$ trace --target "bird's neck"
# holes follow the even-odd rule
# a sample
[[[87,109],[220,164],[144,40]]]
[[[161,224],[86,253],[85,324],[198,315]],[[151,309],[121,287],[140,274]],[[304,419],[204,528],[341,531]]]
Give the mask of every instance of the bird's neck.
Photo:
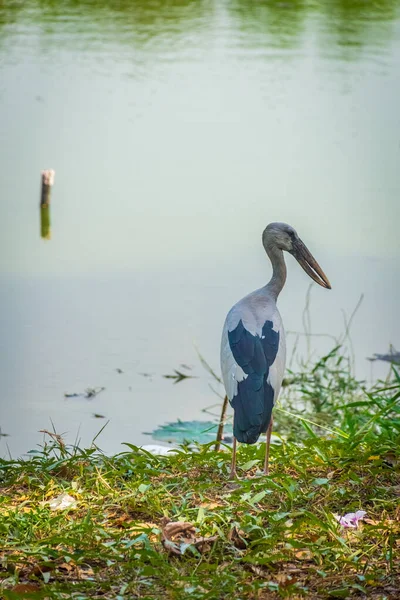
[[[286,266],[282,250],[275,246],[267,246],[265,249],[271,261],[273,269],[273,273],[271,278],[269,282],[266,287],[270,295],[274,297],[275,301],[277,299],[285,283],[287,273]]]

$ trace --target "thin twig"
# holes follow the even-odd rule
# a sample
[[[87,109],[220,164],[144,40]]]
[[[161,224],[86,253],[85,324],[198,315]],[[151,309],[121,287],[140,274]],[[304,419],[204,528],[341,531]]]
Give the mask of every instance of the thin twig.
[[[229,397],[225,396],[222,406],[221,415],[217,433],[216,441],[215,446],[215,451],[219,451],[223,435],[225,421],[228,404],[228,398]]]
[[[304,330],[307,340],[307,354],[309,360],[310,358],[310,341],[309,337],[311,333],[311,328],[310,305],[310,297],[312,286],[314,284],[310,284],[307,290],[306,297],[305,306],[302,315],[302,319]]]
[[[309,333],[299,332],[291,330],[289,330],[285,332],[288,335],[304,336],[309,337],[326,337],[331,339],[336,343],[334,344],[340,345],[338,338],[330,334],[326,333]]]
[[[295,358],[299,341],[299,336],[297,333],[295,340],[290,358],[288,367],[291,369]]]
[[[348,321],[344,310],[342,310],[342,313],[344,321],[345,329],[342,339],[339,341],[342,346],[346,340],[348,340],[351,357],[351,362],[353,373],[355,369],[355,356],[353,344],[350,335],[350,329],[354,318],[356,314],[362,303],[365,294],[361,294],[361,295]]]
[[[348,321],[345,320],[345,330],[343,335],[343,339],[341,340],[341,344],[343,344],[345,340],[349,337],[350,329],[354,318],[362,303],[364,298],[364,294],[361,294],[361,295]]]
[[[195,349],[198,355],[200,361],[203,367],[211,374],[214,379],[220,383],[222,383],[222,380],[215,372],[200,353],[197,347],[195,345]]]
[[[212,391],[215,394],[222,400],[224,400],[224,395],[220,394],[209,382],[208,386]],[[218,406],[220,405],[218,404],[217,404]]]
[[[298,414],[296,414],[276,406],[275,410],[283,413],[298,419],[299,420],[309,424],[313,425],[330,433],[338,435],[343,438],[348,439],[349,435],[344,432],[337,429],[332,429],[327,427],[305,418]]]

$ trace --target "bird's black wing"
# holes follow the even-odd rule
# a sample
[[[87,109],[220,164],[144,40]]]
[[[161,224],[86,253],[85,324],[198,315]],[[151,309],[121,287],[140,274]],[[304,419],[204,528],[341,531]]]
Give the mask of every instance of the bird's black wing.
[[[251,445],[257,441],[261,433],[266,432],[270,422],[274,398],[274,390],[268,380],[269,369],[275,360],[279,345],[279,332],[274,331],[272,321],[266,321],[263,327],[261,336],[251,334],[244,326],[241,319],[236,328],[228,333],[229,345],[236,362],[243,370],[247,377],[238,383],[237,394],[231,399],[231,404],[234,409],[234,434],[237,440]]]

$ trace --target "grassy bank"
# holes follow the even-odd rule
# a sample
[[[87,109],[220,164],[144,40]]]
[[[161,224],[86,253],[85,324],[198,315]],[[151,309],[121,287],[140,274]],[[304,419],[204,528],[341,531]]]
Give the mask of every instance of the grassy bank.
[[[194,451],[184,446],[168,456],[156,457],[127,443],[124,453],[106,458],[96,446],[88,450],[66,447],[61,439],[50,438],[47,445],[27,461],[0,461],[0,588],[5,598],[169,598],[174,599],[307,598],[400,598],[400,505],[399,438],[400,424],[400,379],[394,371],[390,381],[367,392],[350,376],[344,359],[335,351],[300,374],[289,374],[280,410],[275,412],[280,434],[272,449],[270,478],[256,476],[262,465],[264,446],[240,447],[238,456],[241,480],[231,485],[227,480],[231,450],[215,453],[212,445],[200,446]],[[368,513],[357,529],[343,528],[333,516],[361,509]],[[48,502],[66,493],[75,501],[71,507],[57,510]],[[302,409],[301,418],[292,416],[300,398]],[[174,522],[186,522],[186,526],[175,526]]]

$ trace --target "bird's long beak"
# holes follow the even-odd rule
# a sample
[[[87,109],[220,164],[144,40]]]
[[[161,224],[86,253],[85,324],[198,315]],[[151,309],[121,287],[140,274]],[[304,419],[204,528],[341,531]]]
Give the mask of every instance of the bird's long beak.
[[[303,242],[298,238],[293,241],[293,247],[291,252],[296,259],[305,271],[313,280],[324,288],[331,289],[330,282],[317,262]]]

